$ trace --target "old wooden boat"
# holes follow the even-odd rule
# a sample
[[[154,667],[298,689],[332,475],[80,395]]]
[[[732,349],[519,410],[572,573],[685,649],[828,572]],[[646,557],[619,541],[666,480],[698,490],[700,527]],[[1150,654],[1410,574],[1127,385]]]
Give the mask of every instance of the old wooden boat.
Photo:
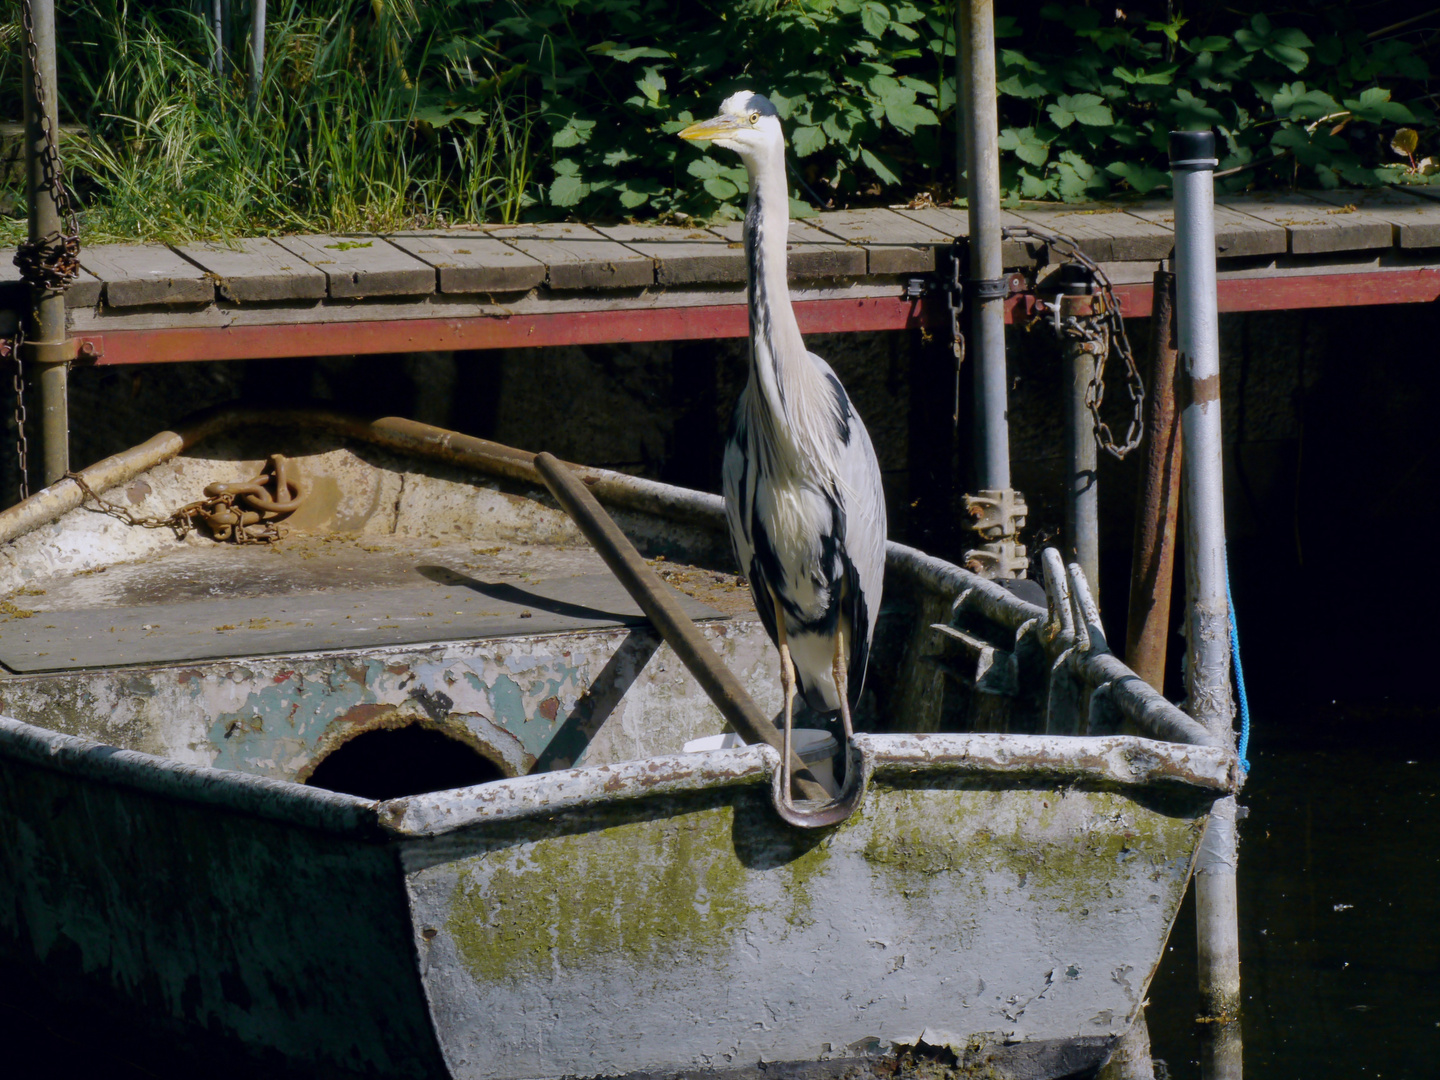
[[[855,749],[864,783],[857,811],[832,829],[796,830],[775,814],[776,753],[764,745],[683,753],[684,743],[721,732],[720,716],[538,483],[529,456],[407,421],[232,412],[206,418],[64,480],[0,516],[0,963],[69,1000],[97,1003],[134,1023],[338,1074],[502,1080],[676,1073],[837,1075],[916,1046],[947,1047],[959,1062],[1012,1078],[1082,1074],[1097,1067],[1138,1010],[1176,914],[1211,801],[1233,787],[1235,759],[1110,655],[1083,584],[1048,553],[1048,611],[956,567],[896,544]],[[732,569],[717,498],[590,468],[584,480],[676,590],[705,635],[764,707],[778,709],[776,658]],[[207,484],[254,485],[258,473],[268,502],[291,508],[277,544],[221,542],[195,516]]]

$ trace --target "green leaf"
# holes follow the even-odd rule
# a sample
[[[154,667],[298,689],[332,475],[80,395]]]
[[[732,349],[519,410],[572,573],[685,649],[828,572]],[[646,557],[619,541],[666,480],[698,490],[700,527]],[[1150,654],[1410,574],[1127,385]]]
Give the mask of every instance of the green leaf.
[[[1023,99],[1035,99],[1045,95],[1047,89],[1038,83],[1027,81],[1017,73],[997,82],[997,91],[1002,94]]]
[[[913,135],[917,127],[939,125],[939,120],[932,110],[913,102],[892,104],[885,105],[885,115],[890,124],[905,135]]]
[[[1049,157],[1050,145],[1049,141],[1037,137],[1034,127],[1020,128],[1007,128],[1000,132],[998,142],[1000,149],[1011,151],[1021,160],[1031,165],[1042,166]]]
[[[550,143],[554,148],[561,149],[568,148],[588,142],[596,125],[596,121],[579,119],[571,116],[564,126],[555,133]]]
[[[881,37],[890,22],[890,12],[886,5],[875,0],[868,0],[861,7],[860,12],[862,26],[867,34],[875,38]]]
[[[1022,168],[1018,175],[1021,182],[1020,187],[1021,196],[1028,199],[1042,199],[1054,194],[1056,182],[1053,176],[1037,177]]]
[[[1058,128],[1067,128],[1074,122],[1092,126],[1113,124],[1113,116],[1109,107],[1103,104],[1103,98],[1093,94],[1079,94],[1077,95],[1061,95],[1056,102],[1047,106],[1047,111]]]
[[[868,149],[862,148],[860,154],[861,159],[876,175],[883,182],[889,184],[900,184],[900,179],[878,156]]]
[[[1278,118],[1286,119],[1313,120],[1339,112],[1341,105],[1321,90],[1307,90],[1305,83],[1297,81],[1287,86],[1283,84],[1270,99]]]
[[[690,162],[687,166],[687,172],[691,175],[702,180],[722,176],[727,168],[709,157],[701,157]]]
[[[1223,36],[1206,36],[1208,37],[1194,39],[1185,46],[1191,53],[1212,52],[1222,52],[1228,49],[1231,43],[1231,39]]]
[[[806,157],[823,149],[827,141],[823,130],[817,126],[800,126],[792,130],[790,142],[796,156],[801,158]]]
[[[1175,101],[1171,103],[1170,108],[1175,114],[1178,128],[1182,130],[1193,130],[1209,127],[1220,123],[1223,119],[1222,115],[1201,99],[1184,89],[1178,89]]]
[[[659,68],[651,66],[646,68],[642,77],[636,81],[636,85],[648,101],[653,105],[658,103],[660,93],[666,89],[666,80],[659,72]]]
[[[712,176],[703,181],[703,188],[715,198],[724,201],[735,197],[739,192],[738,186],[726,178],[719,176]]]
[[[1310,57],[1302,50],[1314,47],[1314,43],[1301,31],[1295,28],[1274,29],[1265,14],[1258,14],[1253,17],[1249,28],[1242,27],[1235,32],[1235,40],[1249,53],[1259,52],[1297,73],[1308,65]]]
[[[645,193],[629,189],[622,189],[619,194],[619,200],[624,207],[628,209],[634,209],[649,201],[650,195]]]
[[[1169,186],[1171,177],[1168,173],[1149,166],[1126,161],[1112,163],[1106,167],[1106,171],[1124,182],[1138,194],[1146,194],[1162,186]]]
[[[613,60],[627,63],[639,59],[672,59],[671,54],[655,47],[637,47],[618,49],[613,42],[603,42],[590,47],[589,51],[604,55]]]
[[[1358,98],[1344,100],[1345,107],[1358,119],[1379,123],[1415,123],[1415,117],[1409,108],[1400,103],[1390,101],[1390,90],[1372,86],[1363,91]]]
[[[590,191],[590,185],[584,183],[575,176],[562,175],[557,177],[550,187],[549,196],[551,204],[558,207],[567,207],[577,205]]]

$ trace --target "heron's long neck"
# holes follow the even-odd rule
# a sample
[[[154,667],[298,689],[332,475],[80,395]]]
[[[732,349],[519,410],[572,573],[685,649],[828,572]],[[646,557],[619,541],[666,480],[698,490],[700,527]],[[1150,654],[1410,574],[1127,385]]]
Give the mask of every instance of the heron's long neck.
[[[788,195],[783,164],[750,172],[750,193],[744,229],[750,313],[752,408],[763,405],[771,418],[780,420],[778,436],[806,431],[802,422],[818,408],[826,408],[824,380],[808,360],[792,305],[787,277]],[[796,447],[803,451],[814,451],[808,447]]]

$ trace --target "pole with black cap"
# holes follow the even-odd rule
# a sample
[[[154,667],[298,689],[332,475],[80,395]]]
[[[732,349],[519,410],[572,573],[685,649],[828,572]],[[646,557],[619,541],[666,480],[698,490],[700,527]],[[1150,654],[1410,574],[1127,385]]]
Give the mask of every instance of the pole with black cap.
[[[1027,514],[1023,496],[1011,488],[1004,312],[1009,289],[1003,266],[997,90],[993,0],[960,0],[956,7],[959,70],[957,113],[961,114],[968,218],[969,266],[964,299],[970,312],[970,354],[974,372],[975,416],[974,474],[980,490],[964,499],[972,521],[971,527],[984,542],[965,554],[967,567],[996,580],[1024,577],[1028,566],[1025,547],[1017,542]]]
[[[1185,513],[1187,681],[1188,712],[1214,734],[1233,738],[1222,466],[1222,440],[1212,173],[1217,165],[1214,134],[1209,131],[1171,132],[1169,144],[1175,203],[1175,260],[1178,357],[1181,368],[1183,458],[1182,495]],[[1240,981],[1236,892],[1237,838],[1235,797],[1229,796],[1215,802],[1196,864],[1198,971],[1202,1018],[1211,1022],[1212,1077],[1239,1077]]]

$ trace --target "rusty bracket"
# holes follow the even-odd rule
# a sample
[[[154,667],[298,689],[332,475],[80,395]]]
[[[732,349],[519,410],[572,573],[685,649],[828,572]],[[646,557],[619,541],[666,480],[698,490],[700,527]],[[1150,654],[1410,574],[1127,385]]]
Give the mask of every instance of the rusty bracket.
[[[97,335],[79,336],[52,342],[25,341],[22,347],[23,360],[39,364],[60,364],[72,362],[95,363],[103,356],[103,338]],[[0,341],[0,358],[13,357],[13,341]]]

